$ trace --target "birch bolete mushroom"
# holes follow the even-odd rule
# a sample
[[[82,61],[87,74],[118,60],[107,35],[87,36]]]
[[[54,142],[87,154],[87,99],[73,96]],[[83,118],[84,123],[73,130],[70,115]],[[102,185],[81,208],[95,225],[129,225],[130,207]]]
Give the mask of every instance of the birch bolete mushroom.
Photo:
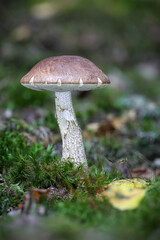
[[[21,84],[25,87],[35,90],[46,90],[55,92],[55,96],[56,114],[62,138],[62,160],[66,161],[69,159],[73,162],[78,166],[84,163],[84,167],[87,168],[87,162],[83,142],[81,131],[80,127],[78,125],[72,104],[71,91],[86,91],[106,87],[110,82],[107,76],[93,63],[87,59],[77,56],[60,56],[54,57],[47,58],[41,61],[32,68],[21,80]]]

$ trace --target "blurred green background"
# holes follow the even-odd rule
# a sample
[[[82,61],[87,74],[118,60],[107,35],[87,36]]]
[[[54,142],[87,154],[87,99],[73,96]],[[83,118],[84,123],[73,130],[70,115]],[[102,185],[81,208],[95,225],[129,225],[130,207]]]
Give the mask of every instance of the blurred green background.
[[[62,0],[46,1],[30,0],[26,1],[22,0],[10,0],[6,1],[2,0],[0,6],[0,49],[1,53],[0,70],[0,89],[1,95],[0,108],[1,114],[5,108],[15,109],[32,105],[44,105],[53,98],[50,93],[36,93],[20,86],[19,81],[24,74],[36,63],[40,60],[46,57],[60,55],[79,55],[88,58],[100,67],[104,72],[110,76],[112,84],[112,88],[125,93],[141,93],[154,99],[159,102],[160,81],[159,80],[160,72],[159,68],[160,64],[159,56],[160,52],[160,13],[159,15],[160,4],[159,0],[114,0]]]
[[[117,0],[113,1],[109,0],[64,0],[44,1],[32,0],[26,1],[22,0],[8,1],[1,1],[0,14],[0,49],[1,53],[0,70],[0,128],[4,130],[4,122],[14,118],[25,121],[35,127],[47,127],[55,133],[59,133],[57,122],[54,115],[55,114],[53,93],[47,92],[38,92],[22,87],[19,82],[22,76],[26,74],[34,64],[46,57],[61,55],[79,55],[88,58],[104,71],[109,76],[111,83],[107,88],[83,93],[73,93],[73,99],[75,112],[82,130],[86,129],[89,123],[96,122],[106,121],[108,114],[115,114],[111,124],[116,116],[123,117],[125,111],[135,111],[136,119],[128,120],[126,133],[132,138],[136,134],[137,139],[136,149],[144,154],[149,160],[153,160],[159,157],[159,152],[158,148],[159,144],[160,122],[160,109],[159,105],[160,101],[160,16],[159,12],[160,6],[160,1],[156,0],[129,0]],[[116,136],[114,141],[105,139],[102,144],[108,149],[106,155],[111,157],[113,161],[119,158],[128,156],[128,150],[122,151],[119,156],[117,149],[122,149],[121,145],[125,145],[126,139],[118,140]],[[103,136],[108,133],[105,126]],[[153,141],[148,149],[150,138]],[[151,134],[155,138],[148,136],[143,134]],[[135,158],[138,158],[134,151]],[[144,136],[144,139],[139,140]],[[93,160],[91,156],[91,163]]]

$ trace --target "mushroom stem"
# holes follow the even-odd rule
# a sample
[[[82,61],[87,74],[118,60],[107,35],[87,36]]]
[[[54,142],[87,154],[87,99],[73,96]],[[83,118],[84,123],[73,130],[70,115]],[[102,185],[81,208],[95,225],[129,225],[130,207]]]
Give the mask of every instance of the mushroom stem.
[[[84,164],[85,169],[88,169],[88,167],[84,148],[81,130],[79,126],[78,125],[73,107],[72,102],[71,92],[67,91],[69,92],[55,92],[55,97],[56,113],[59,126],[62,138],[62,160],[71,160],[77,166]]]

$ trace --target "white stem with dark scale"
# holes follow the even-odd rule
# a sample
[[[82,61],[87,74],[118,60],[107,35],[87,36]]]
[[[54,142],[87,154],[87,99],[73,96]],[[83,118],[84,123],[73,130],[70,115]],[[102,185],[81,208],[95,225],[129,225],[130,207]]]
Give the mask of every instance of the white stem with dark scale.
[[[59,126],[62,138],[62,160],[71,160],[77,166],[83,164],[86,169],[88,168],[83,142],[81,130],[79,126],[78,125],[73,107],[72,103],[71,92],[67,91],[68,92],[55,92],[55,97],[56,113]]]

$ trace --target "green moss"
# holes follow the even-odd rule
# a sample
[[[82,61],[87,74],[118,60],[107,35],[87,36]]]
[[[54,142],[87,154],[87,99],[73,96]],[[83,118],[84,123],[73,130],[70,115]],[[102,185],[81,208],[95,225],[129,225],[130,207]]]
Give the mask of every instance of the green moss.
[[[71,200],[61,201],[63,200],[55,201],[51,201],[49,205],[54,214],[51,214],[44,218],[36,218],[37,227],[32,228],[32,232],[28,231],[32,226],[28,223],[26,226],[26,221],[22,221],[20,225],[15,225],[13,220],[9,224],[3,217],[3,224],[1,224],[0,231],[2,235],[7,237],[4,239],[11,239],[14,235],[16,239],[23,239],[22,236],[38,236],[42,234],[49,237],[45,237],[50,240],[49,236],[56,237],[56,239],[79,239],[79,236],[84,236],[86,240],[90,232],[91,238],[95,237],[95,232],[100,233],[104,240],[106,235],[112,237],[109,239],[128,239],[135,240],[144,239],[148,240],[153,239],[158,239],[158,233],[160,217],[159,215],[160,207],[160,181],[156,180],[148,187],[148,191],[145,197],[142,201],[137,209],[133,210],[121,211],[114,209],[108,201],[100,201],[95,197],[96,191],[89,196],[83,191],[79,192],[78,197],[76,197]],[[14,229],[10,227],[14,225]]]
[[[100,229],[108,234],[110,234],[118,239],[140,239],[141,237],[146,239],[150,239],[151,235],[159,228],[159,224],[160,216],[159,218],[160,204],[160,181],[157,180],[149,189],[145,197],[137,209],[122,212],[113,208],[107,201],[103,202],[99,202],[96,198],[81,198],[75,201],[59,202],[55,207],[56,211],[63,216],[67,216],[71,219],[73,219],[79,223],[86,227],[96,228]]]
[[[0,213],[3,214],[4,214],[13,208],[17,207],[19,204],[19,203],[23,201],[23,198],[24,192],[20,186],[18,185],[20,184],[12,184],[11,182],[4,180],[0,174],[1,181],[0,186],[0,191],[1,195],[0,200]]]
[[[70,161],[61,163],[61,157],[54,153],[55,149],[53,145],[48,145],[48,147],[45,147],[42,142],[34,144],[27,144],[26,140],[23,136],[23,132],[26,127],[20,122],[7,128],[7,130],[0,132],[0,167],[2,176],[4,180],[2,187],[6,190],[6,181],[9,185],[8,186],[10,189],[12,184],[19,187],[24,192],[34,187],[41,188],[47,188],[51,186],[55,186],[60,185],[65,187],[69,189],[75,188],[79,188],[85,181],[86,189],[96,189],[104,183],[104,180],[106,183],[106,175],[97,171],[97,170],[92,168],[92,172],[89,179],[86,177],[82,167],[76,168]],[[6,198],[5,191],[2,190],[2,202]],[[13,207],[15,201],[10,200],[8,205]],[[15,198],[10,190],[11,198]]]
[[[48,234],[59,237],[65,233],[64,224],[58,223],[56,230],[52,225],[55,221],[54,218],[55,214],[59,219],[64,219],[68,222],[67,229],[71,229],[67,236],[72,236],[72,222],[74,221],[77,231],[73,231],[73,234],[76,240],[77,234],[82,234],[86,228],[91,229],[98,229],[103,235],[108,234],[119,239],[141,239],[150,239],[151,235],[155,233],[159,226],[158,224],[160,220],[159,214],[160,208],[160,182],[157,178],[148,189],[146,196],[137,209],[122,212],[113,208],[108,201],[100,202],[96,197],[97,191],[105,185],[119,178],[118,172],[110,173],[103,171],[99,171],[96,166],[91,166],[88,177],[85,175],[82,168],[76,169],[71,162],[60,164],[60,156],[53,157],[54,146],[44,147],[43,143],[28,145],[23,137],[21,130],[27,128],[20,122],[13,127],[0,133],[0,161],[2,181],[1,185],[1,213],[5,214],[10,207],[16,207],[23,199],[23,194],[32,187],[45,188],[59,184],[65,187],[73,192],[72,199],[65,200],[53,198],[48,204],[50,213],[55,212],[48,217],[45,217],[45,222],[42,222],[41,229],[35,228],[36,234],[40,233],[42,228]],[[120,148],[120,143],[114,139],[107,140],[103,139],[101,144],[111,146],[116,149]],[[20,231],[25,232],[25,228],[22,226]],[[4,234],[7,225],[3,227]],[[50,222],[47,226],[46,222]],[[50,219],[54,221],[51,223]],[[17,229],[15,225],[14,230]]]
[[[30,145],[27,144],[22,134],[15,131],[11,132],[9,130],[1,133],[0,136],[0,143],[1,147],[0,152],[1,159],[0,160],[0,165],[2,170],[2,174],[6,177],[4,178],[11,180],[14,184],[21,183],[26,189],[32,186],[37,187],[44,188],[56,183],[61,183],[61,179],[64,185],[65,179],[62,180],[65,174],[66,172],[66,177],[70,173],[75,170],[71,163],[66,163],[60,164],[60,156],[56,156],[52,157],[54,150],[54,146],[50,145],[46,148],[44,147],[43,143],[39,143]]]

